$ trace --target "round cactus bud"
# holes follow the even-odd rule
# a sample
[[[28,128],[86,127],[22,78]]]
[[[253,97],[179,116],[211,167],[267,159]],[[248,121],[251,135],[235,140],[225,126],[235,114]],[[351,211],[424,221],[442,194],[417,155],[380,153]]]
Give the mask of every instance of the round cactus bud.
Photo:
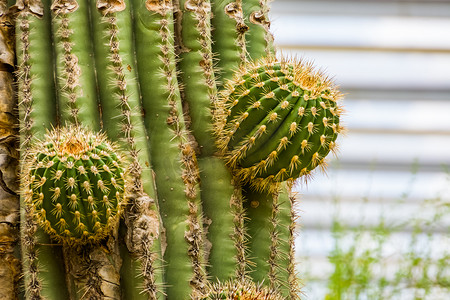
[[[197,298],[204,300],[211,299],[217,299],[232,300],[236,299],[249,300],[258,300],[262,299],[271,300],[281,300],[285,298],[277,292],[261,285],[257,285],[250,281],[247,280],[243,282],[239,282],[231,281],[223,283],[219,283],[209,286],[206,294]]]
[[[245,64],[226,85],[215,110],[217,143],[229,166],[238,178],[260,190],[269,190],[285,180],[293,180],[309,173],[318,166],[324,166],[324,159],[330,151],[335,150],[335,141],[342,128],[339,123],[342,110],[338,103],[342,95],[332,81],[320,72],[314,70],[311,64],[300,61],[269,58],[265,58],[256,62]]]
[[[57,240],[70,243],[96,243],[110,234],[111,229],[115,227],[120,213],[120,207],[124,201],[125,183],[123,163],[123,159],[118,155],[116,147],[107,141],[104,135],[94,134],[77,127],[69,127],[55,130],[47,134],[45,140],[35,143],[29,151],[27,155],[24,167],[26,188],[25,199],[26,203],[32,206],[35,217],[39,223],[48,234]]]

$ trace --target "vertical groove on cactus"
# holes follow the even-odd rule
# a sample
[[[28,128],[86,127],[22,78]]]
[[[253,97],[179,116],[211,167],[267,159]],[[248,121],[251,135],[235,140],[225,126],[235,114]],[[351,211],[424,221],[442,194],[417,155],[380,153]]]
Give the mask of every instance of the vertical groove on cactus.
[[[187,143],[180,141],[179,147],[180,147],[182,154],[183,167],[184,167],[182,178],[186,186],[185,196],[189,199],[188,204],[189,210],[188,223],[189,229],[185,234],[185,238],[189,245],[188,253],[192,261],[194,274],[190,281],[194,288],[194,289],[190,296],[195,296],[198,292],[204,292],[206,281],[206,275],[204,269],[204,263],[202,241],[204,237],[203,230],[203,226],[200,220],[201,216],[200,215],[201,205],[198,200],[197,187],[199,179],[198,167],[194,149]]]
[[[189,115],[190,118],[188,122],[193,135],[202,149],[195,151],[189,143],[181,142],[179,146],[181,150],[183,164],[185,169],[182,176],[187,188],[186,196],[189,200],[189,232],[186,232],[185,237],[189,244],[189,254],[192,260],[194,271],[194,275],[190,282],[196,287],[191,295],[192,297],[199,293],[203,292],[205,288],[206,278],[204,268],[204,250],[198,240],[204,238],[202,224],[200,218],[201,205],[198,201],[198,195],[193,193],[199,180],[198,166],[195,152],[200,156],[202,152],[211,153],[210,147],[214,145],[213,140],[210,135],[204,133],[199,127],[209,123],[208,120],[211,116],[207,110],[199,110],[198,107],[192,106],[188,111],[185,118]],[[191,106],[193,98],[186,94],[193,91],[195,92],[196,101],[209,103],[213,101],[215,84],[212,71],[211,51],[207,49],[210,41],[207,40],[209,29],[207,28],[209,20],[207,12],[203,6],[204,1],[192,1],[188,0],[187,2],[180,1],[175,11],[175,18],[183,16],[182,20],[175,23],[181,23],[182,28],[175,28],[175,32],[183,32],[186,9],[198,13],[194,18],[199,23],[195,24],[190,24],[186,28],[192,27],[192,30],[197,30],[197,34],[189,37],[200,44],[200,49],[188,49],[185,51],[190,51],[194,50],[193,54],[201,54],[201,60],[196,59],[192,60],[190,55],[187,57],[180,55],[181,60],[180,65],[186,62],[190,65],[200,66],[200,71],[196,67],[187,69],[180,67],[182,71],[180,77],[187,81],[186,78],[191,78],[190,82],[182,82],[185,84],[181,90],[181,101],[186,101],[187,106]],[[180,37],[175,35],[175,41],[185,41]],[[178,49],[183,48],[179,45]]]
[[[167,263],[165,275],[167,288],[166,292],[168,299],[188,299],[195,291],[204,289],[203,274],[199,255],[202,242],[202,227],[198,221],[200,208],[198,203],[197,188],[198,175],[193,148],[188,143],[187,133],[184,128],[184,118],[182,114],[181,102],[176,75],[174,40],[173,6],[171,1],[140,1],[134,0],[137,65],[139,78],[141,82],[142,100],[145,113],[145,124],[148,132],[152,132],[149,137],[150,147],[161,215],[166,232],[166,245],[164,259]]]
[[[268,263],[270,259],[272,240],[271,234],[273,231],[271,220],[273,213],[273,208],[272,204],[273,198],[273,193],[263,192],[257,192],[244,185],[243,188],[243,195],[244,201],[243,205],[246,212],[245,226],[249,238],[246,271],[253,280],[255,282],[260,283],[264,282],[264,286],[269,286],[270,282],[268,278],[270,267]]]
[[[124,73],[125,69],[122,58],[119,51],[120,45],[120,40],[118,36],[119,29],[116,23],[116,16],[110,13],[106,17],[110,27],[109,34],[106,35],[109,39],[110,56],[112,61],[116,77],[115,81],[119,92],[117,96],[119,97],[123,125],[122,132],[124,137],[124,141],[128,146],[129,151],[132,161],[130,168],[130,174],[133,179],[131,190],[132,199],[131,197],[130,208],[134,210],[127,209],[127,216],[141,221],[145,219],[144,214],[148,218],[153,216],[153,220],[146,220],[146,227],[159,222],[156,214],[152,213],[156,208],[154,205],[154,201],[144,195],[144,187],[142,181],[143,177],[151,176],[148,169],[146,175],[142,175],[142,168],[139,160],[149,161],[145,136],[141,136],[144,130],[143,126],[139,126],[142,121],[139,117],[133,117],[132,107],[130,105],[128,91],[130,88]],[[141,288],[151,299],[157,299],[160,288],[156,285],[162,283],[161,273],[157,274],[155,268],[158,264],[158,253],[154,252],[156,248],[154,243],[159,234],[159,225],[155,228],[146,228],[151,230],[146,234],[140,234],[140,239],[132,238],[135,243],[127,246],[137,252],[133,255],[140,255],[141,267],[143,280]],[[145,191],[154,197],[151,179],[147,179],[145,186]],[[140,148],[138,148],[135,137],[141,135]],[[133,101],[139,103],[137,96],[138,91],[136,89]],[[133,224],[128,224],[128,231],[135,229]],[[123,274],[122,281],[127,280],[127,274]],[[135,124],[140,129],[141,133],[137,132]],[[153,203],[153,210],[148,204]],[[130,237],[134,233],[128,233]],[[147,157],[142,157],[140,153]],[[136,285],[132,288],[136,289]]]
[[[21,140],[22,160],[33,138],[43,138],[45,129],[49,129],[54,120],[56,107],[55,103],[53,81],[47,79],[53,76],[52,48],[50,42],[49,1],[45,1],[45,10],[42,1],[33,1],[17,7],[19,11],[16,28],[17,42],[16,40],[18,68],[19,96],[19,113],[22,125],[20,130]],[[34,220],[32,207],[26,204],[24,200],[27,190],[22,193],[21,205],[21,224],[24,279],[26,297],[37,299],[44,297],[53,298],[57,295],[64,298],[69,298],[65,283],[61,248],[53,243]],[[21,185],[26,186],[22,178]],[[23,163],[20,168],[23,172]],[[42,265],[47,266],[42,270]]]
[[[286,182],[282,184],[278,194],[278,205],[279,209],[278,220],[278,234],[279,238],[278,253],[275,258],[274,263],[276,270],[276,288],[282,294],[290,299],[298,299],[300,285],[298,281],[293,262],[295,261],[294,250],[294,232],[296,224],[296,214],[294,208],[295,195],[292,191],[292,186]]]

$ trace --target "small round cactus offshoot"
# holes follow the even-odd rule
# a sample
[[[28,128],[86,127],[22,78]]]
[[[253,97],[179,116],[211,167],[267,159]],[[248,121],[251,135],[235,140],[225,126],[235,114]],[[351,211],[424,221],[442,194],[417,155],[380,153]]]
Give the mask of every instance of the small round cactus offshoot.
[[[291,180],[307,175],[315,168],[325,166],[325,158],[330,151],[334,152],[336,148],[336,138],[343,128],[340,124],[340,117],[343,110],[338,103],[342,96],[335,84],[321,72],[315,70],[311,64],[300,60],[277,59],[269,56],[261,60],[243,65],[235,74],[233,79],[228,82],[215,109],[217,144],[233,173],[242,181],[249,184],[258,190],[273,190],[282,181]]]
[[[53,130],[47,134],[45,140],[36,142],[28,152],[24,167],[25,185],[25,200],[27,204],[32,206],[35,217],[42,228],[54,239],[68,243],[97,243],[110,234],[111,229],[116,226],[125,197],[126,181],[124,175],[124,159],[119,155],[116,147],[105,139],[104,134],[94,134],[79,127],[72,126]]]

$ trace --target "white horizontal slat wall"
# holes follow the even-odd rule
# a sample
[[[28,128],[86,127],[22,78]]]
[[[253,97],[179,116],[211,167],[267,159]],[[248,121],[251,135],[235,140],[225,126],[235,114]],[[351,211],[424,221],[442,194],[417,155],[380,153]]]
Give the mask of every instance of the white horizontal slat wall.
[[[447,214],[430,226],[417,229],[412,223],[390,235],[383,249],[383,270],[395,270],[402,257],[411,251],[411,238],[416,238],[417,253],[430,249],[429,257],[441,258],[450,251],[450,215],[448,211],[450,198],[450,1],[333,1],[275,0],[271,8],[272,31],[281,53],[310,60],[334,78],[346,95],[344,102],[346,113],[342,119],[349,131],[347,135],[339,139],[340,149],[339,160],[333,160],[326,175],[318,173],[306,184],[300,183],[295,187],[299,193],[300,227],[296,244],[300,275],[305,280],[304,299],[326,299],[328,279],[334,268],[328,257],[336,245],[331,229],[337,214],[341,224],[350,228],[376,228],[382,219],[387,224],[406,224],[410,219],[421,220],[433,219],[436,213],[436,205],[426,203],[434,199],[447,208]],[[449,290],[435,289],[422,298],[418,290],[406,287],[389,297],[361,295],[358,299],[450,299]],[[375,241],[363,237],[360,242],[369,245]],[[353,241],[344,239],[351,246]]]

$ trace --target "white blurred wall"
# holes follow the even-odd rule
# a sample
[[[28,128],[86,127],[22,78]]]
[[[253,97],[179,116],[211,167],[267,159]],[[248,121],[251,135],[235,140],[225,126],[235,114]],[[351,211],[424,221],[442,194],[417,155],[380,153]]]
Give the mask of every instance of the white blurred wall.
[[[440,197],[449,204],[450,195],[450,1],[330,1],[274,0],[271,11],[272,31],[281,53],[311,60],[334,78],[346,95],[344,105],[347,112],[342,119],[349,130],[348,135],[339,139],[340,149],[339,161],[333,160],[327,176],[318,172],[307,185],[298,185],[297,189],[300,193],[301,229],[297,242],[300,270],[313,269],[316,277],[325,279],[332,270],[326,258],[333,244],[330,229],[336,211],[335,200],[339,201],[339,213],[345,223],[355,227],[362,223],[377,225],[382,214],[392,224],[412,216],[429,213],[422,208],[423,200]],[[313,290],[307,286],[305,290],[308,299],[322,299],[325,287]],[[402,234],[395,236],[398,242],[407,241],[411,234],[407,230]],[[447,232],[450,225],[448,216],[442,223]],[[448,239],[440,246],[443,251],[450,248]]]

